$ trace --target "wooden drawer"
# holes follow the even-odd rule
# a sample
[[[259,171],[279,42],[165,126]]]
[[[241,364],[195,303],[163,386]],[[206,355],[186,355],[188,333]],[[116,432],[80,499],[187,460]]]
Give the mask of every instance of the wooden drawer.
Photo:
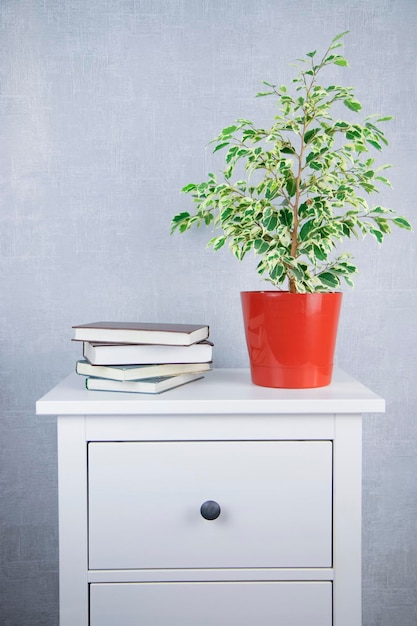
[[[161,583],[131,584],[94,584],[90,586],[90,626],[165,626],[237,626],[276,626],[280,624],[287,626],[332,626],[332,584],[328,582],[235,582],[228,583]]]
[[[242,442],[96,442],[89,444],[88,462],[89,474],[89,569],[218,568],[311,567],[332,567],[332,443],[328,441],[248,441]],[[218,502],[222,509],[216,520],[205,520],[200,512],[201,505],[209,499]]]

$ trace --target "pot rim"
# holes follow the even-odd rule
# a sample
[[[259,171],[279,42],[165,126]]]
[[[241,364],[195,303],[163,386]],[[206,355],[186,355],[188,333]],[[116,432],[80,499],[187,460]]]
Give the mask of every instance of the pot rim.
[[[303,293],[292,293],[287,290],[244,290],[239,293],[244,294],[253,294],[280,295],[301,296],[305,297],[308,296],[336,296],[343,295],[342,291],[323,292]]]

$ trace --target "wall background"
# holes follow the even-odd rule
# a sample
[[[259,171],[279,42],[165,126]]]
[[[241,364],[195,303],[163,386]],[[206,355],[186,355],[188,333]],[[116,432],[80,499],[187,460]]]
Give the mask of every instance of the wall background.
[[[248,366],[240,317],[239,289],[259,288],[252,258],[240,266],[226,251],[215,254],[204,246],[210,233],[204,231],[169,237],[171,215],[189,206],[189,199],[178,192],[184,184],[200,180],[217,165],[206,145],[220,130],[241,115],[262,123],[270,105],[254,98],[263,80],[285,83],[291,75],[290,62],[313,48],[323,49],[334,35],[349,29],[344,48],[352,69],[337,69],[335,79],[353,86],[366,114],[377,112],[396,116],[387,129],[391,144],[383,159],[396,165],[389,175],[396,191],[386,191],[380,199],[416,221],[417,3],[413,0],[256,0],[2,0],[0,7],[0,284],[0,406],[0,623],[5,626],[55,626],[58,622],[57,509],[55,419],[34,415],[35,400],[72,370],[81,350],[72,341],[71,325],[101,319],[209,322],[217,366]],[[416,236],[399,230],[380,248],[372,241],[353,247],[361,271],[354,290],[345,293],[337,355],[338,364],[387,399],[387,414],[366,417],[364,429],[364,626],[414,626],[417,622],[417,425]]]

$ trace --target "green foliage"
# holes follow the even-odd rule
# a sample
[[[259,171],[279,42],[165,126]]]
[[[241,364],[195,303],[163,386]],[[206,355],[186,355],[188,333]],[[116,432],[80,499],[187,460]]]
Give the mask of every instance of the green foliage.
[[[260,258],[256,269],[262,277],[277,287],[286,287],[293,292],[320,292],[338,290],[343,279],[349,286],[353,286],[352,276],[357,270],[348,252],[337,253],[336,249],[345,238],[373,236],[380,244],[393,225],[409,230],[411,226],[407,219],[382,206],[369,207],[367,196],[378,192],[380,185],[390,186],[389,180],[382,174],[388,165],[376,167],[371,152],[381,150],[389,144],[379,124],[392,119],[388,116],[371,115],[359,122],[334,119],[330,112],[340,103],[355,114],[361,112],[361,105],[355,97],[352,88],[334,85],[320,86],[317,82],[318,74],[329,65],[348,67],[346,59],[335,51],[342,46],[340,39],[347,33],[342,33],[334,38],[320,61],[316,61],[316,51],[307,53],[292,84],[292,89],[263,82],[267,89],[256,96],[277,98],[278,112],[269,129],[256,128],[250,120],[242,119],[223,129],[213,141],[215,151],[225,150],[225,167],[220,181],[212,172],[204,183],[186,185],[181,191],[191,195],[196,206],[194,213],[184,212],[177,214],[172,221],[172,231],[184,232],[194,226],[213,225],[224,233],[212,238],[207,244],[217,251],[227,242],[236,258],[242,260],[250,250]],[[237,173],[245,171],[246,179],[238,178]]]

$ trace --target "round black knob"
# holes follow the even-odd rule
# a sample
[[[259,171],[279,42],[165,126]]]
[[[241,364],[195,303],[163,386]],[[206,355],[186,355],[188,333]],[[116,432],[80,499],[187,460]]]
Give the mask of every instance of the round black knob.
[[[200,511],[203,518],[207,520],[213,520],[219,517],[221,512],[221,508],[219,504],[214,501],[210,500],[205,502],[201,506]]]

